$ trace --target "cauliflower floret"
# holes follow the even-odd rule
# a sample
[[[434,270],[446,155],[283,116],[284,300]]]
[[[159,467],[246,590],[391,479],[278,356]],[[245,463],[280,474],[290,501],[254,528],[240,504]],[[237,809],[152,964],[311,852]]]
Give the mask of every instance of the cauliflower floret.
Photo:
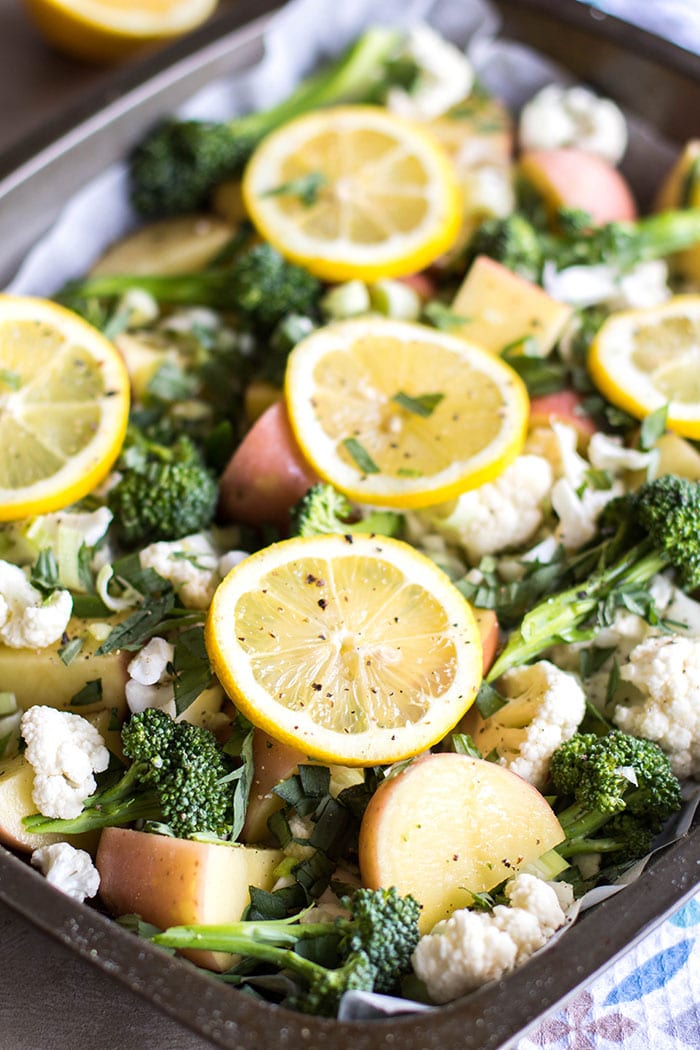
[[[668,756],[674,772],[679,778],[695,777],[700,780],[700,638],[694,637],[661,635],[647,638],[631,651],[628,662],[620,669],[620,678],[634,687],[638,694],[617,705],[612,719],[619,728],[632,735],[649,739],[657,743]]]
[[[174,646],[161,637],[153,637],[130,662],[127,669],[129,676],[125,689],[127,703],[131,713],[139,713],[148,708],[155,707],[162,708],[175,718],[174,689],[171,667],[174,656]]]
[[[543,503],[549,492],[552,482],[552,471],[547,459],[534,455],[523,455],[518,458],[494,481],[462,494],[455,503],[429,508],[420,516],[446,539],[464,549],[470,562],[477,563],[484,556],[525,544],[541,525],[544,517]],[[441,509],[447,512],[441,516]]]
[[[34,769],[33,800],[39,812],[45,816],[66,819],[74,818],[81,812],[84,800],[96,790],[96,784],[93,774],[108,769],[109,753],[99,732],[89,721],[79,715],[45,706],[38,705],[28,709],[22,716],[21,731],[26,744],[25,757]]]
[[[487,982],[498,979],[515,966],[517,947],[509,933],[499,928],[486,913],[460,909],[447,919],[438,923],[431,933],[421,938],[412,956],[412,963],[415,973],[425,984],[430,998],[437,1003],[446,1003]]]
[[[515,209],[515,193],[510,171],[506,168],[486,163],[475,165],[473,161],[461,174],[462,195],[470,215],[476,215],[486,218],[500,218],[511,214]]]
[[[207,609],[220,579],[218,568],[220,553],[209,534],[197,533],[172,542],[156,542],[143,549],[139,555],[142,568],[152,568],[162,577],[170,581],[177,592],[180,600],[186,608]]]
[[[526,104],[521,113],[519,125],[519,138],[522,149],[553,149],[563,147],[572,147],[596,154],[613,165],[618,164],[624,154],[627,143],[627,127],[624,115],[613,101],[596,96],[593,92],[583,86],[567,87],[551,84],[542,89]]]
[[[557,462],[555,469],[558,476],[551,489],[551,504],[559,519],[555,532],[556,539],[568,550],[576,550],[592,539],[596,532],[598,518],[609,501],[625,492],[623,484],[616,480],[606,489],[597,489],[587,483],[587,475],[591,466],[576,450],[578,435],[573,427],[553,421],[551,427],[557,442]]]
[[[628,271],[605,263],[570,266],[558,271],[554,262],[547,261],[543,269],[543,286],[551,297],[576,307],[585,307],[603,303],[612,310],[658,305],[669,299],[672,293],[668,285],[668,266],[661,260],[652,260],[639,263]]]
[[[425,23],[420,23],[409,30],[402,51],[407,58],[414,60],[419,69],[417,77],[409,92],[400,88],[393,88],[388,91],[387,107],[404,117],[421,121],[438,117],[467,96],[471,90],[474,79],[473,67],[463,52]]]
[[[522,873],[508,883],[505,892],[510,902],[509,906],[498,905],[490,913],[460,909],[436,925],[431,933],[421,938],[412,958],[414,971],[425,984],[431,999],[437,1003],[446,1003],[490,981],[499,979],[543,946],[566,921],[557,893],[550,885],[534,876]]]
[[[0,641],[13,648],[44,648],[61,638],[66,628],[72,612],[72,597],[68,591],[56,590],[45,600],[40,591],[32,586],[22,569],[6,561],[0,561]]]
[[[539,789],[543,788],[547,778],[552,754],[562,743],[574,735],[585,714],[585,695],[577,679],[548,661],[540,660],[536,664],[510,669],[498,681],[499,692],[508,699],[507,703],[486,720],[474,712],[470,717],[470,726],[475,744],[484,756],[496,751],[500,763]],[[479,718],[477,726],[471,720]]]
[[[100,883],[100,876],[88,852],[77,849],[65,842],[58,842],[35,850],[31,857],[31,865],[40,870],[49,883],[72,898],[82,903],[85,899],[94,897],[98,891]]]
[[[611,623],[600,628],[592,645],[585,643],[571,643],[554,646],[547,653],[559,668],[575,670],[579,669],[581,650],[590,648],[594,654],[598,650],[613,650],[599,669],[588,675],[585,680],[585,691],[587,699],[600,711],[605,711],[610,674],[614,659],[620,663],[628,658],[633,649],[648,637],[669,637],[661,626],[652,626],[642,617],[624,608],[618,608]],[[648,583],[648,591],[662,619],[674,622],[675,633],[689,636],[700,636],[700,605],[675,586],[666,575],[658,574]]]
[[[606,470],[615,475],[628,471],[647,470],[655,455],[654,451],[644,451],[637,449],[631,449],[624,446],[621,439],[599,431],[591,436],[587,452],[591,466],[600,470]]]

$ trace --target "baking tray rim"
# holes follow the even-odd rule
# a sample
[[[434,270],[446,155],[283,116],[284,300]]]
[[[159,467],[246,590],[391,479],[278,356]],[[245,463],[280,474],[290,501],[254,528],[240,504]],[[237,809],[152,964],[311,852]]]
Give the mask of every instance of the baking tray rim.
[[[506,978],[434,1013],[395,1016],[383,1021],[346,1022],[306,1017],[225,989],[214,978],[140,940],[91,907],[79,904],[59,893],[19,859],[0,846],[0,900],[42,932],[53,937],[216,1046],[249,1050],[258,1050],[261,1041],[274,1035],[281,1046],[319,1049],[331,1038],[340,1050],[390,1050],[398,1039],[405,1050],[431,1050],[453,1045],[465,1050],[503,1050],[627,951],[692,895],[700,878],[700,826],[661,852],[638,881],[625,889],[624,899],[610,898],[585,915],[562,939]],[[140,98],[166,98],[169,85],[197,84],[210,65],[218,72],[224,50],[242,38],[254,45],[276,3],[243,1],[233,14],[216,21],[216,35],[207,29],[134,66],[121,78],[117,100],[86,99],[58,139],[50,132],[18,144],[10,153],[17,166],[0,184],[0,197],[24,178],[48,178],[53,165],[75,141],[88,141],[99,117],[112,112],[114,120],[134,107]],[[505,6],[551,17],[594,32],[618,44],[626,32],[649,57],[700,81],[700,58],[610,16],[592,23],[591,12],[574,0],[506,0]]]

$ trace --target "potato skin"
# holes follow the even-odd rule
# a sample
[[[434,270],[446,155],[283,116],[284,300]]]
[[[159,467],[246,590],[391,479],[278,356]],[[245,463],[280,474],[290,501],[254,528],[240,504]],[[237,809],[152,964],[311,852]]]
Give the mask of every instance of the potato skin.
[[[359,859],[363,884],[373,888],[396,886],[402,894],[412,893],[422,905],[421,932],[429,932],[437,922],[471,902],[473,893],[489,890],[562,841],[565,836],[552,810],[541,794],[521,778],[497,764],[454,753],[430,753],[412,762],[402,771],[384,781],[372,797],[362,821],[359,842]]]

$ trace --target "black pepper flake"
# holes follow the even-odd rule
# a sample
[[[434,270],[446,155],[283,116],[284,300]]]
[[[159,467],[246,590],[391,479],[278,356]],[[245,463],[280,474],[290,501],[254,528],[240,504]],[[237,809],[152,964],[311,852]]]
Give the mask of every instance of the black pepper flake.
[[[317,604],[323,611],[327,607],[327,603],[326,599],[322,599],[324,598],[318,600]]]
[[[322,683],[319,683],[316,682],[312,683],[312,689],[315,691],[321,691],[323,688]]]

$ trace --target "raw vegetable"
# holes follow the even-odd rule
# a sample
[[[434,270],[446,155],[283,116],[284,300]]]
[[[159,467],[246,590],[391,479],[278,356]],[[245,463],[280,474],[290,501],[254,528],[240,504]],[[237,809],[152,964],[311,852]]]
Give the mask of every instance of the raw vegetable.
[[[385,992],[395,991],[402,976],[409,972],[411,955],[418,941],[419,904],[408,894],[402,897],[393,887],[388,889],[359,889],[342,901],[350,915],[331,923],[297,922],[284,920],[254,921],[219,927],[175,927],[153,937],[154,942],[165,946],[190,949],[199,947],[234,952],[248,958],[270,963],[300,979],[302,985],[290,998],[289,1004],[308,1013],[335,1016],[342,993],[352,989]],[[337,966],[330,968],[294,950],[300,943],[306,952],[316,938],[336,938]]]
[[[229,123],[217,124],[195,121],[170,121],[158,128],[135,149],[131,158],[132,200],[141,215],[151,217],[195,211],[206,203],[213,188],[228,176],[240,171],[256,145],[268,132],[297,115],[319,107],[338,103],[380,100],[392,83],[410,82],[417,67],[408,68],[405,64],[391,65],[402,36],[398,32],[376,27],[365,32],[340,59],[303,81],[291,95],[272,109],[237,118]]]
[[[39,833],[52,832],[75,834],[94,829],[127,824],[137,820],[148,820],[166,823],[174,836],[187,837],[199,832],[210,832],[224,837],[230,832],[233,821],[232,763],[220,748],[212,732],[183,722],[176,722],[158,708],[149,708],[133,716],[122,728],[123,751],[133,762],[119,780],[85,799],[82,811],[72,819],[63,820],[32,816],[24,821],[25,829]]]

